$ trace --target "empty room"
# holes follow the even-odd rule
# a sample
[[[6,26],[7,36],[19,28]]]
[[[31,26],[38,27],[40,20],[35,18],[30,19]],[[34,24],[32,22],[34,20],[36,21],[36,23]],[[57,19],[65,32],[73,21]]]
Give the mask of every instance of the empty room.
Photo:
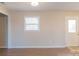
[[[7,56],[79,56],[79,2],[0,2],[0,55]]]

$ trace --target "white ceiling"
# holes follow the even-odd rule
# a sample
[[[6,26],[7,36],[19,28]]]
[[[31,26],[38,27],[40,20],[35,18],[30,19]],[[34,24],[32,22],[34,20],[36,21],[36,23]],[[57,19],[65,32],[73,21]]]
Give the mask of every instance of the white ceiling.
[[[30,2],[5,2],[5,4],[10,10],[21,11],[40,11],[53,10],[77,10],[78,12],[79,8],[79,2],[41,2],[40,1],[39,6],[34,7],[30,5]]]

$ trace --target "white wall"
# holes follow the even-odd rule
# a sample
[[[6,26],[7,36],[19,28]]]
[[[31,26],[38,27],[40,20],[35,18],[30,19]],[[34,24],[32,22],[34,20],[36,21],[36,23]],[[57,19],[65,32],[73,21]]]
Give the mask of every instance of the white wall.
[[[12,12],[10,13],[11,17],[11,27],[12,31],[11,29],[12,34],[11,47],[14,48],[27,48],[30,47],[28,48],[34,47],[32,48],[37,47],[37,48],[40,47],[64,47],[65,45],[65,23],[64,16],[64,12],[50,11],[52,12]],[[31,32],[27,31],[24,31],[24,17],[27,16],[40,16],[40,31],[36,32],[32,31]]]
[[[10,44],[11,42],[10,46],[11,44],[10,48],[46,48],[61,47],[65,47],[66,43],[65,45],[66,41],[65,43],[65,17],[68,16],[79,16],[79,12],[71,11],[73,12],[65,11],[55,11],[45,12],[47,11],[41,12],[21,12],[17,11],[19,12],[10,12],[11,18],[11,27],[12,31],[11,29],[12,37]],[[40,16],[40,31],[36,32],[32,31],[24,31],[24,17],[27,16]]]

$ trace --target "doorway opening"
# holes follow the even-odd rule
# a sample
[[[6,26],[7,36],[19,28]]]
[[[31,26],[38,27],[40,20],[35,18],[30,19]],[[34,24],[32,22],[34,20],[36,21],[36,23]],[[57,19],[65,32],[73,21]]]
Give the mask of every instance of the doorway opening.
[[[8,16],[4,14],[0,13],[0,48],[8,48]]]
[[[66,17],[66,37],[65,35],[66,39],[66,45],[67,47],[72,46],[79,46],[79,42],[78,44],[79,40],[79,22],[78,24],[79,20],[78,21],[79,18],[76,16],[69,16],[71,17]]]

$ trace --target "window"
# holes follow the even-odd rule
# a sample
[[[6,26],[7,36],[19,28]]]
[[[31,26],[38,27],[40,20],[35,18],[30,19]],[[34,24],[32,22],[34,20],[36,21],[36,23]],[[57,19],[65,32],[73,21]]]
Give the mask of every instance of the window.
[[[39,17],[26,17],[25,19],[24,30],[39,30]]]
[[[76,20],[68,20],[68,32],[76,32]]]

